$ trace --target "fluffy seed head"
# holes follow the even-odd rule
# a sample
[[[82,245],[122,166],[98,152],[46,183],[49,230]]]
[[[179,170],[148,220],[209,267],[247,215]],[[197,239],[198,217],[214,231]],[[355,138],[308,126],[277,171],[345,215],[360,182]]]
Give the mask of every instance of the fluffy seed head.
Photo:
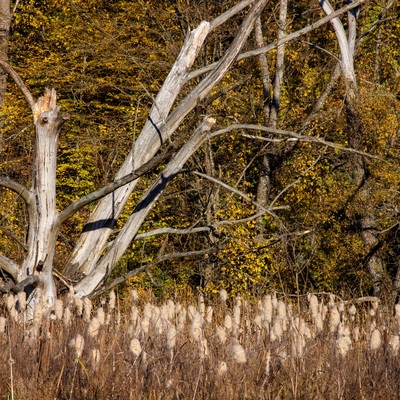
[[[18,303],[20,310],[25,310],[26,308],[26,293],[24,291],[18,292],[17,296],[18,302]]]
[[[330,313],[330,330],[332,333],[335,332],[340,322],[340,314],[336,306],[335,306],[331,308]]]
[[[351,340],[349,336],[338,336],[340,337],[336,340],[336,344],[340,354],[341,354],[342,357],[345,357],[350,349],[351,347]]]
[[[395,305],[395,316],[396,318],[400,318],[400,303],[399,303]]]
[[[135,304],[138,300],[138,293],[136,289],[133,289],[131,292],[132,300]]]
[[[213,309],[212,306],[208,306],[206,310],[205,317],[206,322],[210,325],[212,322],[213,313]]]
[[[371,351],[375,351],[379,349],[381,345],[381,335],[380,331],[376,328],[371,332],[370,339],[370,349]]]
[[[218,370],[217,372],[219,376],[221,376],[227,373],[228,369],[226,362],[222,361],[221,361],[218,366]]]
[[[227,336],[224,328],[220,326],[217,326],[216,329],[216,335],[218,339],[221,344],[225,344],[226,340],[227,340]]]
[[[131,313],[131,317],[130,320],[133,325],[135,325],[138,319],[139,313],[137,308],[136,305],[132,305]]]
[[[235,362],[239,364],[243,364],[247,362],[246,353],[244,349],[240,343],[238,342],[237,342],[232,345],[232,355]]]
[[[57,320],[62,320],[63,316],[63,301],[58,299],[56,299],[54,305],[54,312]]]
[[[100,361],[101,356],[100,355],[100,351],[97,349],[93,349],[91,353],[91,359],[92,367],[95,368],[98,364]]]
[[[89,322],[91,318],[92,304],[92,303],[89,298],[85,298],[83,301],[83,309],[84,307],[83,313],[83,317],[84,321]]]
[[[273,308],[272,299],[270,295],[266,295],[264,298],[263,303],[264,320],[268,322],[269,323],[271,323],[272,319],[273,312]]]
[[[83,303],[82,299],[78,298],[75,298],[74,300],[74,304],[76,309],[77,316],[81,316],[83,313]]]
[[[196,341],[199,341],[202,335],[202,315],[198,312],[196,312],[193,318],[191,326],[190,333],[191,337]]]
[[[72,347],[75,351],[76,358],[80,358],[83,352],[84,348],[84,338],[79,334],[77,334],[70,342],[70,347]]]
[[[175,348],[176,344],[176,336],[177,334],[175,326],[172,324],[170,324],[167,331],[167,346],[169,350],[173,350]]]
[[[232,319],[231,315],[230,314],[226,314],[225,316],[224,323],[225,329],[229,332],[231,331],[233,326]]]
[[[10,292],[7,296],[6,302],[7,308],[9,312],[13,312],[12,311],[15,307],[15,298],[13,294],[11,293]]]
[[[219,293],[221,302],[224,303],[226,303],[227,299],[227,291],[225,289],[221,289]]]
[[[5,333],[6,327],[6,318],[2,317],[0,317],[0,334],[1,334]]]
[[[310,312],[313,318],[316,318],[316,316],[318,313],[318,307],[319,305],[317,297],[313,294],[308,295],[309,305]]]
[[[109,302],[108,307],[109,305],[109,310],[112,311],[115,309],[116,303],[116,296],[114,291],[112,290],[109,295]]]
[[[280,300],[279,300],[277,304],[277,316],[278,318],[283,320],[286,316],[286,306],[284,302]]]
[[[206,338],[202,337],[198,342],[199,352],[200,358],[203,359],[208,357],[209,355],[208,343]]]
[[[398,353],[400,348],[400,339],[398,335],[392,335],[389,341],[389,346],[394,356],[397,356]]]
[[[88,330],[89,336],[93,338],[97,336],[99,332],[101,325],[97,317],[94,317],[90,322],[88,328]]]
[[[132,353],[135,357],[139,357],[142,351],[142,348],[140,342],[137,338],[135,338],[130,341],[130,345],[129,348]]]
[[[96,312],[96,317],[100,325],[104,325],[105,323],[105,313],[103,307],[99,307]]]
[[[64,311],[63,322],[66,327],[69,327],[71,323],[71,312],[69,307],[67,306]]]

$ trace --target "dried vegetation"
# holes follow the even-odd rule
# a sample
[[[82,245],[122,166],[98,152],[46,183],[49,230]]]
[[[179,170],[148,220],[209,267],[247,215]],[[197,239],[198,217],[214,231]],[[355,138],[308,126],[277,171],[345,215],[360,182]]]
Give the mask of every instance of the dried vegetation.
[[[399,353],[400,305],[390,308],[372,301],[359,303],[343,302],[331,295],[312,295],[294,301],[272,294],[256,300],[246,301],[238,297],[230,299],[223,290],[219,298],[204,299],[201,295],[194,304],[169,300],[161,304],[137,296],[134,290],[130,298],[119,302],[113,292],[102,302],[93,305],[89,300],[72,299],[56,302],[54,309],[47,317],[43,305],[27,306],[24,296],[9,295],[3,302],[0,323],[1,364],[0,371],[0,398],[69,399],[376,399],[394,399],[399,397]]]

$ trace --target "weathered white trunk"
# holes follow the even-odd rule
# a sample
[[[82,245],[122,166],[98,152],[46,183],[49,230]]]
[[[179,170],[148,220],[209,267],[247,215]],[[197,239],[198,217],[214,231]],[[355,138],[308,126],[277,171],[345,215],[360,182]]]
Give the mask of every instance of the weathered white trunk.
[[[147,122],[143,130],[136,141],[133,152],[130,153],[117,177],[131,173],[133,168],[137,168],[152,157],[166,140],[172,136],[187,115],[195,108],[197,104],[209,94],[215,86],[224,76],[235,60],[252,29],[255,21],[265,6],[267,0],[258,0],[247,15],[237,35],[225,55],[215,67],[181,102],[171,113],[170,110],[177,96],[188,79],[190,69],[210,29],[210,23],[202,22],[198,28],[190,33],[179,56],[156,99]],[[68,263],[68,274],[82,273],[88,277],[103,274],[102,279],[110,272],[102,268],[104,260],[110,252],[99,261],[101,254],[103,254],[114,223],[119,216],[126,202],[136,183],[133,182],[129,187],[116,192],[100,202],[86,227],[87,232],[84,233]],[[87,278],[84,282],[75,288],[76,293],[82,293],[81,288],[86,286]],[[113,265],[119,260],[114,258]],[[101,226],[107,227],[101,230]]]
[[[56,291],[52,273],[53,261],[58,230],[58,214],[56,208],[56,171],[58,136],[60,128],[67,118],[67,114],[59,115],[59,110],[56,105],[56,92],[47,90],[44,97],[40,98],[34,107],[34,122],[36,130],[36,134],[31,193],[33,200],[28,208],[29,216],[29,224],[27,238],[27,247],[28,251],[18,275],[17,281],[21,281],[31,275],[38,275],[41,288],[50,307],[56,298]]]
[[[355,39],[356,35],[356,21],[354,18],[350,18],[349,23],[349,37],[345,31],[343,25],[339,17],[335,17],[331,21],[340,49],[342,73],[346,83],[347,93],[347,97],[354,98],[356,94],[355,92],[357,86],[353,60]],[[319,3],[326,15],[331,15],[334,11],[328,0],[319,0]],[[353,15],[350,12],[349,15]]]
[[[166,119],[177,96],[186,82],[187,74],[198,54],[209,31],[209,22],[202,22],[197,29],[190,32],[177,59],[157,96],[147,121],[133,148],[129,153],[117,174],[116,179],[126,175],[142,165],[154,156],[162,145],[170,136],[173,132],[161,128],[165,123]],[[115,223],[122,211],[130,195],[137,184],[137,180],[117,190],[111,195],[104,198],[99,202],[86,225],[85,229],[76,245],[68,263],[68,273],[72,274],[78,272],[86,275],[91,273],[95,267],[106,245]]]
[[[83,297],[88,295],[93,292],[102,281],[109,275],[110,271],[114,268],[116,261],[120,259],[137,233],[142,224],[161,194],[174,177],[182,168],[185,163],[197,150],[202,144],[207,137],[207,133],[215,122],[213,118],[206,118],[195,132],[166,167],[144,196],[122,229],[105,256],[100,261],[95,269],[78,283],[74,288],[76,297]]]
[[[274,83],[273,90],[273,96],[271,105],[270,109],[269,122],[269,126],[275,128],[277,124],[278,114],[280,106],[282,84],[283,84],[284,69],[285,51],[285,44],[280,44],[277,48],[276,70]],[[280,0],[280,10],[278,26],[278,44],[286,35],[287,4],[287,0]]]

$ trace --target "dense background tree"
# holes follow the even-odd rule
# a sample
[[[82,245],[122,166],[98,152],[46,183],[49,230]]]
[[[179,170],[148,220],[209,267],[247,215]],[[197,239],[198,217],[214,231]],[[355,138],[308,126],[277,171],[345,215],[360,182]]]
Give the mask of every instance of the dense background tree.
[[[284,291],[340,291],[353,294],[374,291],[394,295],[399,290],[398,235],[398,93],[399,6],[393,1],[372,1],[338,17],[349,44],[357,85],[357,99],[353,106],[349,102],[349,89],[343,69],[343,51],[333,28],[326,24],[280,46],[238,61],[180,124],[177,132],[183,136],[193,132],[204,114],[215,119],[214,132],[238,123],[266,126],[270,131],[260,132],[240,127],[224,134],[211,136],[184,166],[203,175],[179,174],[166,189],[113,271],[107,273],[108,285],[130,278],[129,284],[150,284],[166,290],[170,287],[201,287],[213,291],[225,286],[234,291],[265,291],[272,288]],[[212,21],[238,2],[163,2],[106,1],[25,2],[18,4],[13,16],[7,58],[35,97],[39,97],[47,86],[57,88],[58,104],[71,115],[60,134],[57,173],[57,207],[60,211],[74,201],[111,182],[146,123],[149,111],[180,50],[188,29],[195,29],[202,20]],[[156,169],[140,179],[115,224],[103,227],[108,232],[96,257],[81,259],[76,254],[82,246],[93,246],[87,237],[97,233],[86,224],[94,206],[89,204],[61,226],[53,264],[59,289],[73,286],[105,256],[140,200],[142,191],[146,190],[161,170]],[[24,99],[14,82],[9,79],[2,115],[1,175],[24,185],[31,185],[31,164],[34,146],[34,128]],[[325,16],[318,2],[267,2],[242,53],[285,37]],[[21,196],[6,188],[0,188],[0,254],[20,264],[27,254],[25,239],[28,217]],[[193,66],[193,71],[219,61],[227,52],[251,7],[245,7],[233,18],[210,33]],[[192,74],[177,99],[177,104],[204,79],[204,74]],[[357,142],[351,134],[350,107],[357,108]],[[379,283],[371,265],[379,259]],[[219,225],[226,220],[244,220],[241,224]],[[233,187],[249,198],[234,194]],[[266,214],[270,206],[281,209]],[[229,190],[220,185],[221,181],[231,186]],[[146,270],[147,275],[135,275]]]

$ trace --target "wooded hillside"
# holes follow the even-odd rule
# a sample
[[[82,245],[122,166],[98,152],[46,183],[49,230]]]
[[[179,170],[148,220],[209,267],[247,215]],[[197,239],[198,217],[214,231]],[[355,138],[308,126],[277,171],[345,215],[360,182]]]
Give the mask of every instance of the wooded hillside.
[[[394,299],[400,290],[399,184],[400,82],[400,4],[393,0],[347,2],[227,1],[175,1],[29,0],[14,4],[0,0],[0,58],[8,84],[0,84],[0,264],[8,290],[29,277],[38,276],[39,285],[54,280],[57,295],[71,289],[78,297],[93,296],[113,287],[153,286],[160,295],[170,290],[198,288],[217,293],[222,287],[235,293],[264,293],[271,290],[288,293],[335,292],[345,296],[373,294]],[[55,116],[55,125],[49,133],[56,143],[47,145],[40,141],[40,126],[51,128],[45,112]],[[55,181],[50,191],[49,161],[54,155]],[[49,195],[54,197],[54,219],[49,218]],[[17,75],[32,97],[26,96]]]

